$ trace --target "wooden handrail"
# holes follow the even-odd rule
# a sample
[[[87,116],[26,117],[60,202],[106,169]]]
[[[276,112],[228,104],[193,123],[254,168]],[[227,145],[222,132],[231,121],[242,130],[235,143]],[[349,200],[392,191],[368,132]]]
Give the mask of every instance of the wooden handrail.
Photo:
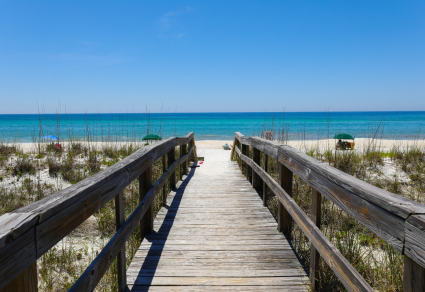
[[[235,133],[234,151],[248,169],[255,172],[267,186],[277,197],[282,205],[310,240],[313,246],[322,256],[348,290],[354,291],[371,289],[365,281],[333,246],[329,246],[329,242],[315,225],[299,207],[283,187],[274,180],[252,159],[243,152],[244,147],[251,147],[275,159],[280,165],[298,176],[318,193],[326,197],[400,252],[405,255],[405,264],[404,283],[405,291],[416,291],[417,287],[425,288],[423,279],[425,274],[425,206],[397,195],[378,188],[334,168],[325,163],[320,162],[289,146],[280,144],[257,137],[246,137],[239,133]],[[323,249],[326,245],[330,250]],[[417,280],[422,277],[418,284]],[[281,214],[277,214],[279,219]]]
[[[189,144],[189,151],[170,164],[162,175],[147,191],[140,203],[129,217],[122,223],[117,232],[76,283],[73,288],[76,292],[81,287],[87,287],[94,288],[107,268],[120,251],[131,233],[143,218],[144,214],[149,210],[154,199],[168,179],[175,183],[175,170],[182,164],[189,160],[194,150],[194,133],[189,133],[185,137],[169,138],[158,143],[140,149],[122,160],[100,172],[80,182],[30,205],[0,216],[0,288],[5,287],[8,283],[34,264],[37,259],[105,204],[116,197],[135,179],[151,168],[153,163],[168,153],[174,152],[175,147],[185,144]],[[86,271],[90,271],[89,276]],[[174,177],[174,181],[170,178]]]

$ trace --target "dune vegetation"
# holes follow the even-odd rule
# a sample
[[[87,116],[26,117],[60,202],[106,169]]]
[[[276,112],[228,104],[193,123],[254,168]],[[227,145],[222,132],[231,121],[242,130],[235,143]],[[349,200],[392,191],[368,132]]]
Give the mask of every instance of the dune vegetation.
[[[418,202],[425,204],[425,149],[418,146],[408,148],[394,147],[389,151],[384,151],[372,145],[361,151],[346,151],[330,149],[325,150],[317,148],[304,149],[307,154],[338,169],[376,186]],[[332,202],[322,198],[321,230],[374,289],[381,291],[403,291],[403,256],[361,224],[356,221]],[[310,216],[312,202],[311,187],[294,174],[293,187],[293,197],[299,206]],[[308,270],[310,259],[310,243],[299,228],[294,224],[291,242],[304,267]],[[320,289],[324,291],[344,291],[344,288],[327,264],[321,258],[320,267]],[[277,220],[278,200],[272,193],[267,192],[267,207]],[[278,181],[278,163],[269,157],[268,168],[268,173]],[[264,154],[261,153],[261,163],[264,168]],[[252,150],[250,154],[252,159]]]

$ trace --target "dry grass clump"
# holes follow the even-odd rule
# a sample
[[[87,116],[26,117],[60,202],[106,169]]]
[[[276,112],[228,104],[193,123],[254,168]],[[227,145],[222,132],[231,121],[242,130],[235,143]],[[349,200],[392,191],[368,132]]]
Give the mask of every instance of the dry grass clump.
[[[7,188],[0,187],[0,215],[5,213],[10,212],[19,208],[30,204],[52,193],[56,190],[53,185],[39,181],[38,179],[32,179],[27,177],[22,180],[22,184],[18,186]]]
[[[61,175],[64,180],[74,184],[80,181],[84,178],[81,171],[78,166],[74,164],[74,159],[72,155],[68,154],[66,158],[62,161],[61,170]]]
[[[49,172],[49,175],[52,177],[57,177],[61,170],[61,164],[54,158],[49,157],[47,161],[48,168]]]
[[[17,152],[17,148],[15,146],[11,146],[3,144],[0,143],[0,167],[4,166],[4,165],[11,155],[16,153]]]
[[[12,173],[12,175],[17,176],[21,176],[25,174],[35,174],[36,168],[32,160],[25,156],[22,157],[17,159],[16,163],[15,164],[11,169]]]

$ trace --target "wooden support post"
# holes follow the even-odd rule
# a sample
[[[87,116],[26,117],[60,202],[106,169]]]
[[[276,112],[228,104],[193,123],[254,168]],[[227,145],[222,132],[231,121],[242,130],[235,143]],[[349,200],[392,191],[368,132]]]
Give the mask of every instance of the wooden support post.
[[[253,172],[252,168],[248,166],[248,169],[247,174],[248,180],[251,184],[252,186],[253,184]],[[248,151],[246,155],[249,156],[250,156],[250,148],[248,145]]]
[[[162,202],[163,206],[166,206],[167,195],[166,190],[166,185],[165,183],[162,189],[163,195]],[[163,155],[162,158],[162,173],[165,173],[167,168],[166,155]]]
[[[175,147],[171,147],[173,148],[168,152],[168,168],[175,160]],[[175,189],[176,183],[176,178],[175,171],[172,173],[171,173],[169,181],[170,183],[170,187],[172,190]]]
[[[263,180],[263,189],[262,194],[263,202],[263,206],[266,206],[267,194],[267,186],[265,182]],[[264,153],[264,169],[267,173],[268,171],[268,155]]]
[[[7,292],[11,291],[22,292],[33,292],[38,291],[38,286],[37,267],[36,260],[32,264],[23,271],[14,279],[10,281],[7,285],[2,288],[0,288],[0,292]]]
[[[253,171],[252,176],[252,183],[255,190],[256,188],[257,192],[261,193],[262,189],[262,184],[260,176],[258,175]],[[253,161],[258,165],[261,167],[261,160],[260,151],[257,149],[253,147]]]
[[[189,149],[193,148],[191,156],[191,160],[194,162],[196,160],[197,156],[196,148],[194,138],[190,140],[189,143]]]
[[[140,201],[142,201],[145,196],[152,185],[152,166],[150,166],[139,178],[139,187]],[[142,239],[153,231],[153,225],[152,206],[150,206],[148,210],[145,214],[141,222],[141,239]]]
[[[249,177],[248,173],[249,167],[245,162],[242,162],[242,168],[243,172],[246,176],[247,178]],[[242,144],[242,150],[241,148],[242,154],[243,154],[247,156],[249,155],[249,149],[247,145]]]
[[[319,271],[320,255],[313,245],[311,245],[310,264],[310,271],[311,291],[319,291],[320,287],[319,276]],[[312,220],[319,229],[321,225],[321,195],[317,190],[312,189]]]
[[[185,161],[184,166],[185,164],[185,170],[184,174],[187,175],[189,171],[189,159],[191,158],[187,157],[189,158]],[[185,144],[186,148],[185,153],[186,154],[189,152],[190,146],[191,145]]]
[[[127,283],[126,278],[126,262],[125,247],[125,243],[121,248],[117,256],[117,265],[118,287],[118,291],[122,292],[126,291],[126,287]],[[116,227],[117,232],[125,220],[124,207],[124,203],[123,194],[118,194],[115,198],[115,207]]]
[[[182,181],[183,175],[185,175],[187,171],[185,170],[187,170],[186,165],[186,163],[181,163],[180,168],[180,181],[181,179]],[[181,146],[180,144],[180,157],[184,156],[186,153],[186,144],[182,144]]]
[[[403,291],[408,292],[417,292],[421,291],[421,292],[425,291],[425,268],[424,268],[405,255],[404,258],[404,266],[403,287]]]
[[[239,143],[237,139],[236,140],[236,136],[234,139],[233,146],[231,150],[230,160],[235,160],[235,156],[234,158],[235,152],[235,148],[238,147],[239,147]]]
[[[279,201],[278,208],[278,230],[284,234],[290,241],[291,238],[291,233],[293,224],[292,219],[290,215],[281,203]],[[279,164],[279,182],[283,189],[292,197],[292,187],[293,175],[291,171],[284,166],[285,165]]]

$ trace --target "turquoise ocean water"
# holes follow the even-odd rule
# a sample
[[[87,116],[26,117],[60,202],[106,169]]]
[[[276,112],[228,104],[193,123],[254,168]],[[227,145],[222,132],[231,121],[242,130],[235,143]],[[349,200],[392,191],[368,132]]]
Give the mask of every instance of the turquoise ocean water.
[[[344,132],[349,133],[357,137],[371,137],[375,135],[379,138],[404,139],[425,139],[425,112],[317,112],[259,113],[182,113],[120,114],[16,114],[0,115],[0,142],[33,142],[46,135],[58,135],[62,140],[75,139],[85,139],[89,136],[92,141],[109,141],[140,140],[148,131],[166,137],[177,135],[181,136],[190,131],[195,132],[196,139],[209,139],[213,140],[232,139],[234,132],[238,131],[246,135],[258,135],[264,130],[272,129],[277,133],[284,132],[284,136],[291,140],[300,139],[318,139],[331,137],[337,133]]]

